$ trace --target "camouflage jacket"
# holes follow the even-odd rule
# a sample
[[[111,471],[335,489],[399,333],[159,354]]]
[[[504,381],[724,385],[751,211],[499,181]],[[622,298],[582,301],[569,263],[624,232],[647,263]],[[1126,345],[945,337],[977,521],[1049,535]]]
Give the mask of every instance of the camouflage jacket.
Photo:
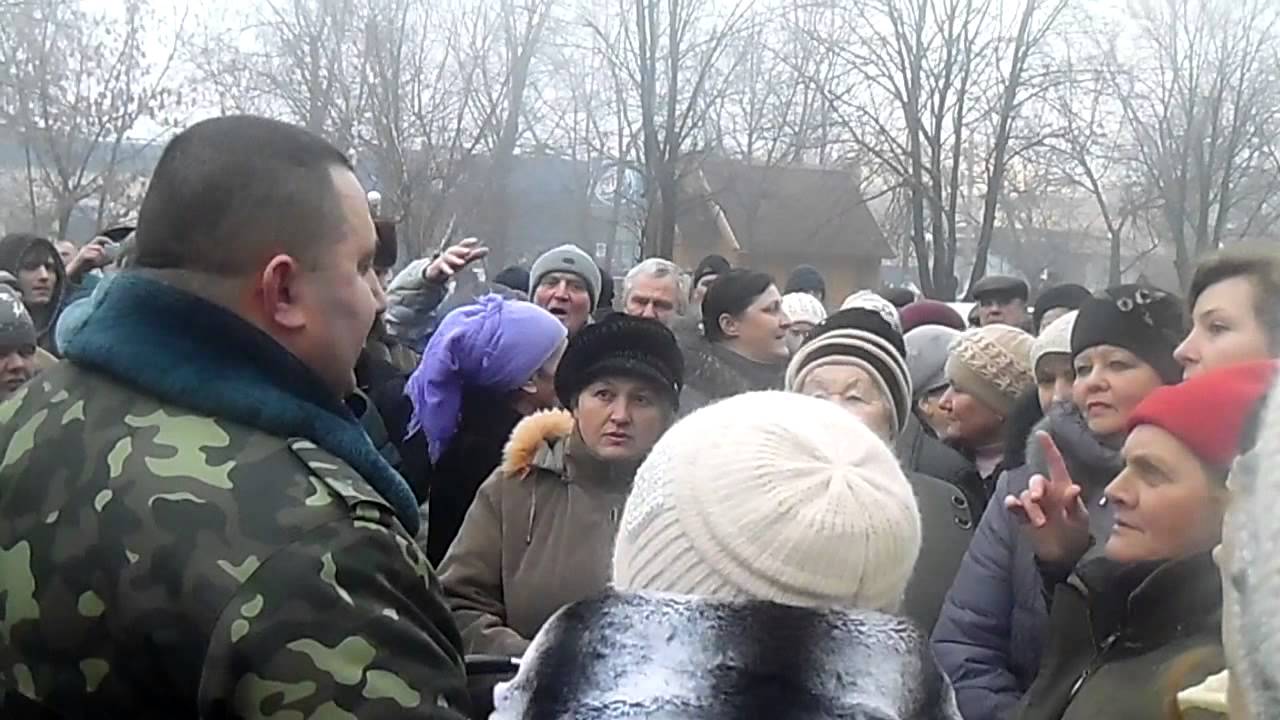
[[[166,403],[66,361],[35,380],[0,406],[0,687],[11,692],[4,717],[23,717],[19,708],[40,707],[39,716],[254,718],[461,718],[466,702],[460,643],[431,568],[385,501],[351,466],[306,440],[279,437]]]

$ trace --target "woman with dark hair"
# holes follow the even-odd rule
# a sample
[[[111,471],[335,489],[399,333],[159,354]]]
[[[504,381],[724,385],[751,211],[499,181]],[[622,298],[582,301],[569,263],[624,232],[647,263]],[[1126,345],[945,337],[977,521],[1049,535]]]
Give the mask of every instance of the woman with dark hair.
[[[1271,246],[1243,245],[1226,249],[1198,263],[1191,283],[1189,301],[1193,329],[1174,353],[1188,377],[1219,366],[1252,360],[1280,357],[1280,252]]]
[[[782,309],[782,297],[771,276],[764,273],[736,268],[720,276],[707,292],[702,302],[703,336],[686,338],[683,346],[687,371],[687,382],[681,401],[682,412],[688,413],[716,400],[755,390],[781,389],[788,352],[786,341],[790,321]]]
[[[1106,486],[1124,466],[1119,451],[1128,432],[1127,422],[1138,404],[1156,388],[1179,381],[1181,372],[1172,354],[1184,330],[1181,300],[1174,296],[1146,286],[1128,285],[1113,287],[1086,301],[1073,319],[1060,318],[1050,325],[1031,349],[1039,375],[1035,388],[1044,382],[1050,406],[1026,443],[1026,464],[1001,474],[995,489],[945,603],[931,641],[940,663],[954,682],[961,709],[967,718],[1007,718],[1036,677],[1046,636],[1048,613],[1032,544],[1018,529],[1002,499],[1025,490],[1033,474],[1047,474],[1047,454],[1034,437],[1043,432],[1053,440],[1081,489],[1082,499],[1091,506],[1090,531],[1100,547],[1111,529],[1108,508],[1096,508]],[[1065,355],[1072,358],[1071,402],[1051,402],[1062,394],[1069,372],[1047,372]]]
[[[1049,457],[1049,473],[1032,477],[1029,488],[1004,500],[1033,546],[1045,589],[1052,594],[1047,644],[1037,678],[1025,695],[1016,717],[1022,720],[1162,720],[1169,717],[1178,691],[1222,669],[1222,583],[1210,551],[1220,542],[1228,494],[1225,484],[1228,470],[1239,452],[1243,429],[1276,374],[1272,360],[1230,366],[1204,373],[1178,385],[1159,388],[1146,397],[1127,419],[1128,435],[1121,452],[1125,467],[1105,489],[1105,503],[1115,516],[1106,541],[1095,540],[1090,529],[1092,512],[1082,499],[1082,490],[1047,436],[1039,437]],[[1095,543],[1102,552],[1091,557],[1087,553]]]

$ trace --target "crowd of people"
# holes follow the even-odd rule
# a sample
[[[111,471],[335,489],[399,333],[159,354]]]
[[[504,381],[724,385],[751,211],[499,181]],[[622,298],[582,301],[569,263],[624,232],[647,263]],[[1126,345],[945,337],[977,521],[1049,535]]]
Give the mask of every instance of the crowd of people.
[[[1280,356],[1280,249],[1240,244],[1201,260],[1186,299],[1149,285],[1031,287],[1018,277],[988,276],[970,288],[974,317],[900,288],[858,291],[834,304],[820,270],[801,265],[783,282],[714,254],[687,270],[658,257],[635,264],[614,301],[611,275],[573,243],[487,278],[475,271],[490,250],[472,237],[400,266],[395,222],[375,216],[348,158],[323,140],[287,123],[240,115],[200,122],[173,138],[160,156],[134,226],[111,228],[81,248],[21,232],[0,239],[0,706],[3,717],[400,718],[945,718],[956,720],[1270,718],[1280,699],[1272,459],[1280,457],[1280,400],[1267,404]]]

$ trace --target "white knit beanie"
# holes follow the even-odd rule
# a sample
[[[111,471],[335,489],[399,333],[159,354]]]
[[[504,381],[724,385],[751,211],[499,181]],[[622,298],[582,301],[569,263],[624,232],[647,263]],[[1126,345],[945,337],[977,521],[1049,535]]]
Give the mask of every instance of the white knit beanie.
[[[889,301],[875,292],[868,290],[860,290],[848,296],[841,305],[841,310],[856,308],[870,310],[877,313],[900,334],[903,334],[900,311]]]
[[[1031,366],[1033,373],[1042,357],[1051,354],[1060,354],[1071,355],[1071,337],[1078,311],[1073,310],[1056,319],[1048,325],[1044,327],[1032,343],[1031,350]]]
[[[806,292],[795,292],[784,295],[781,300],[782,309],[792,322],[806,322],[816,326],[827,318],[827,312],[821,301],[814,296]]]
[[[727,599],[756,598],[800,606],[897,610],[920,550],[921,525],[914,493],[891,450],[856,417],[830,402],[785,392],[753,392],[730,398],[704,408],[681,420],[664,435],[638,470],[616,540],[613,561],[613,585],[620,591],[656,591]]]

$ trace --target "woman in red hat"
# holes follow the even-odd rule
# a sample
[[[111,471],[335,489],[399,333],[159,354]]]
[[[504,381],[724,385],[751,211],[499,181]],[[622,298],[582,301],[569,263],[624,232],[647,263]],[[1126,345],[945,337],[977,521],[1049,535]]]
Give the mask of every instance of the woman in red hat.
[[[1264,361],[1226,367],[1201,374],[1178,385],[1159,388],[1143,400],[1128,420],[1130,431],[1123,447],[1124,469],[1105,489],[1105,499],[1114,511],[1114,526],[1100,556],[1082,559],[1091,546],[1088,513],[1057,449],[1046,441],[1050,473],[1032,478],[1028,489],[1004,502],[1020,519],[1034,546],[1046,589],[1052,595],[1048,642],[1037,678],[1025,695],[1016,717],[1025,720],[1142,720],[1168,717],[1176,692],[1223,668],[1221,637],[1222,588],[1210,551],[1219,543],[1228,494],[1225,485],[1228,469],[1238,452],[1244,426],[1260,402],[1277,371],[1274,362]]]

